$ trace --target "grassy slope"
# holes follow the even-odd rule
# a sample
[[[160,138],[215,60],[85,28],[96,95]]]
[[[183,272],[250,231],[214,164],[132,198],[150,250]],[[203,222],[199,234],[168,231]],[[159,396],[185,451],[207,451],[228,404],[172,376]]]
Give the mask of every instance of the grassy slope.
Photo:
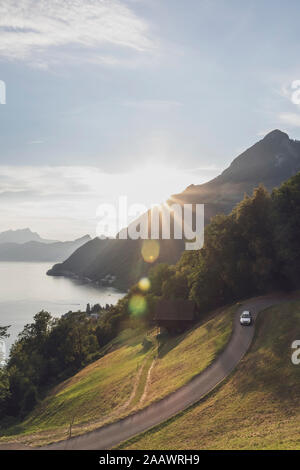
[[[265,310],[258,319],[254,344],[237,369],[226,382],[200,402],[189,410],[148,432],[125,443],[122,447],[128,449],[282,449],[300,448],[299,426],[300,422],[300,366],[293,365],[291,361],[291,344],[293,340],[300,339],[300,302],[292,302]]]
[[[79,434],[100,426],[106,422],[122,417],[156,399],[173,391],[205,368],[228,341],[232,328],[232,320],[235,307],[231,307],[208,320],[201,325],[176,338],[165,339],[160,356],[153,370],[153,380],[148,384],[146,399],[141,403],[149,369],[157,352],[154,340],[152,349],[145,352],[142,346],[142,342],[145,332],[137,336],[134,330],[123,332],[114,343],[114,349],[99,360],[88,366],[53,390],[27,418],[24,422],[5,431],[2,440],[15,439],[24,442],[34,444],[39,444],[61,439],[68,437],[70,423],[74,417],[72,435]]]
[[[169,394],[189,381],[197,374],[205,369],[221,351],[227,343],[232,330],[232,322],[234,311],[237,309],[233,306],[221,314],[204,323],[200,328],[191,330],[181,335],[169,339],[161,345],[158,356],[154,364],[147,390],[147,395],[142,405],[148,404],[161,398]]]
[[[83,369],[74,376],[59,385],[40,403],[22,424],[13,427],[4,434],[16,437],[16,435],[37,433],[32,441],[37,442],[44,435],[60,439],[65,438],[68,434],[69,425],[74,416],[74,431],[75,435],[79,425],[92,422],[96,425],[124,405],[130,398],[134,385],[135,378],[147,355],[150,351],[144,352],[141,343],[145,333],[133,336],[134,331],[127,330],[118,338],[113,350],[100,359]],[[32,442],[31,436],[27,442]]]

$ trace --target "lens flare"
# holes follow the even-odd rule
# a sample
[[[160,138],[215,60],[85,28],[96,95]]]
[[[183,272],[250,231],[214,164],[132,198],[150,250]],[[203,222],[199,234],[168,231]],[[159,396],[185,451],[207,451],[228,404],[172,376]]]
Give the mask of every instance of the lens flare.
[[[147,303],[145,299],[142,295],[133,295],[129,302],[129,309],[130,313],[136,316],[141,315],[146,312],[147,307]]]
[[[160,251],[160,246],[158,241],[156,240],[145,240],[142,246],[141,253],[145,262],[150,263],[152,263],[156,261],[159,255]]]
[[[143,278],[139,280],[138,286],[141,291],[146,292],[150,289],[151,285],[150,280],[146,277]]]

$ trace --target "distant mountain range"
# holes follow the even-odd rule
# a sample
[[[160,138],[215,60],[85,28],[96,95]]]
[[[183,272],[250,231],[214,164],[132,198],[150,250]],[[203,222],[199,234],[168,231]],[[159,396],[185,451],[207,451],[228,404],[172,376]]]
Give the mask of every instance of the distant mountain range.
[[[218,213],[229,213],[232,209],[243,197],[245,193],[249,194],[262,182],[269,191],[293,175],[300,171],[300,142],[290,139],[287,134],[277,129],[268,134],[261,140],[233,160],[230,166],[222,172],[219,176],[208,182],[200,185],[192,185],[186,188],[182,193],[172,196],[168,202],[181,204],[190,203],[205,204],[205,222],[209,224],[210,218]],[[108,277],[114,280],[114,285],[123,288],[127,288],[148,272],[149,264],[145,263],[141,255],[142,240],[124,240],[116,239],[101,240],[96,238],[83,245],[64,262],[56,265],[47,273],[51,275],[60,275],[90,278],[101,283]],[[157,262],[175,263],[179,258],[184,248],[182,240],[160,240],[160,255]]]
[[[29,229],[23,229],[19,230],[11,230],[0,233],[0,261],[26,261],[31,262],[38,261],[53,262],[62,261],[67,258],[80,247],[90,241],[91,237],[87,235],[73,241],[60,242],[43,239],[36,233],[33,232]]]
[[[53,243],[57,240],[50,240],[41,238],[39,234],[35,232],[33,232],[28,228],[24,228],[26,229],[10,230],[5,231],[1,233],[0,234],[0,244],[3,243],[16,243],[21,244],[33,241],[44,243]]]

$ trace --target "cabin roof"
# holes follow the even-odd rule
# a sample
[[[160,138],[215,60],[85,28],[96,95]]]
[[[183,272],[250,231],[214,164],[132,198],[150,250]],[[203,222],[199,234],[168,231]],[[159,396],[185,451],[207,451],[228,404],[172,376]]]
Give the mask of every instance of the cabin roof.
[[[195,316],[195,312],[196,306],[194,302],[189,300],[184,300],[180,299],[174,300],[167,300],[163,299],[158,302],[154,314],[154,320],[164,320],[185,321],[190,320],[190,321],[194,320]]]

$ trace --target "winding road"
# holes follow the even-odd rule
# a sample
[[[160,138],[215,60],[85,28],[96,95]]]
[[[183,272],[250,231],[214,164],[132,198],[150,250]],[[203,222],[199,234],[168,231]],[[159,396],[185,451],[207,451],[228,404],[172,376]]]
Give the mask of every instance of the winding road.
[[[254,319],[261,310],[287,300],[286,296],[275,295],[254,298],[244,303],[236,310],[233,332],[230,340],[225,349],[211,365],[187,384],[161,400],[148,406],[144,409],[123,419],[83,435],[46,446],[42,449],[78,450],[101,449],[109,449],[126,440],[152,427],[161,423],[192,405],[198,401],[213,389],[229,375],[246,353],[253,339],[255,328],[255,323],[250,326],[241,326],[239,322],[240,313],[244,310],[250,310]]]

